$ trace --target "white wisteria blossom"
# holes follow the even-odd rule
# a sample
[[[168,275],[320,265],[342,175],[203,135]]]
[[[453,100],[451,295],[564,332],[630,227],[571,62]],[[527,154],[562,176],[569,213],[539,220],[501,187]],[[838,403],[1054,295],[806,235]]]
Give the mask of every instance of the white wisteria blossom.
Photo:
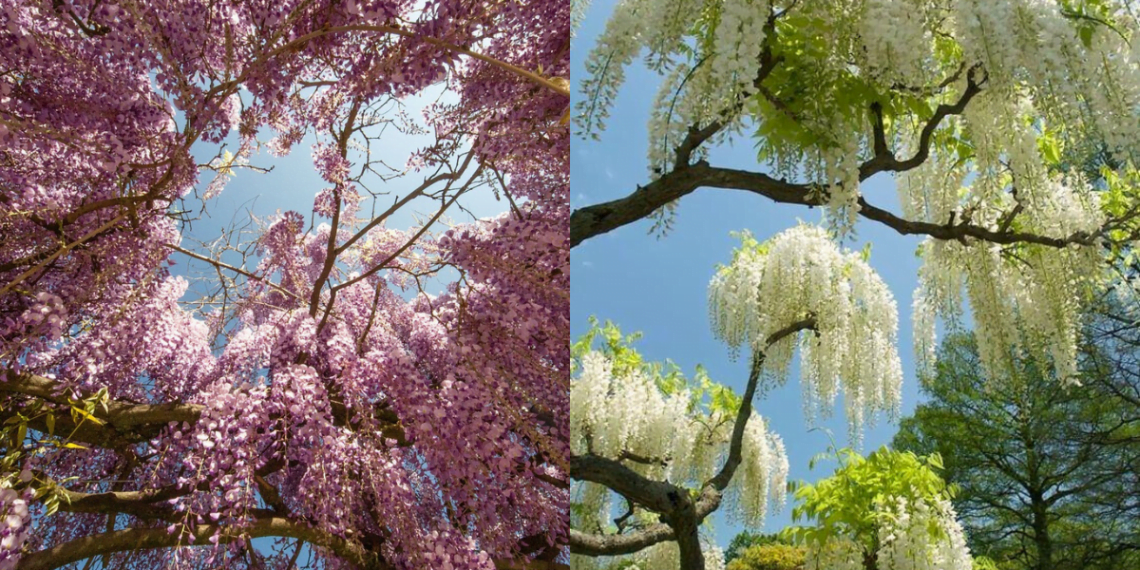
[[[734,193],[822,211],[819,224],[801,225],[762,243],[750,237],[709,283],[709,310],[714,335],[755,363],[748,394],[786,382],[797,349],[808,422],[830,413],[841,392],[853,442],[878,413],[897,414],[902,383],[895,298],[861,255],[838,247],[864,222],[920,238],[918,287],[913,293],[914,338],[920,378],[933,369],[938,327],[972,327],[986,377],[1000,383],[1021,359],[1034,359],[1059,377],[1077,382],[1081,316],[1102,293],[1137,296],[1140,229],[1140,16],[1129,0],[618,0],[585,65],[575,123],[579,135],[598,137],[613,109],[626,75],[634,65],[660,77],[651,108],[633,110],[648,119],[648,180],[621,196],[578,208],[570,216],[572,246],[649,217],[666,230],[687,195],[708,192]],[[633,453],[620,462],[685,498],[669,481],[704,481],[674,508],[654,495],[643,502],[671,515],[632,526],[606,527],[625,503],[612,490],[580,488],[596,524],[583,526],[575,518],[570,551],[584,556],[664,552],[662,542],[676,541],[683,570],[704,569],[694,528],[715,509],[721,493],[751,489],[712,475],[732,428],[731,412],[693,408],[693,394],[640,377],[619,361],[592,356],[573,389],[574,450],[616,458]],[[878,558],[878,570],[967,570],[971,559],[950,505],[897,491],[851,516],[883,511],[882,534],[849,537],[841,529],[817,544],[808,570],[862,570]],[[731,498],[732,508],[761,513],[771,491],[765,486]],[[704,449],[686,422],[699,415],[721,448]],[[896,185],[899,206],[868,190],[889,176]],[[730,165],[718,151],[728,145],[756,149],[752,168],[734,151]],[[767,427],[754,416],[743,430],[747,442],[765,439],[751,430]],[[739,479],[754,465],[773,465],[752,456],[745,446]]]
[[[878,532],[879,547],[876,553],[877,570],[971,570],[973,562],[961,527],[951,503],[943,498],[926,501],[909,501],[901,496],[880,507],[888,516],[881,517]]]
[[[971,570],[973,562],[962,528],[950,503],[942,498],[920,501],[909,501],[903,497],[891,497],[878,508],[877,549],[874,554],[875,570]],[[859,543],[847,537],[831,537],[824,541],[809,544],[806,555],[806,570],[865,570],[867,553]]]
[[[677,568],[680,564],[679,549],[675,542],[663,542],[644,549],[625,559],[625,564],[620,567],[624,570],[653,570]],[[726,565],[723,551],[714,544],[704,544],[702,549],[705,565],[705,570],[725,570]],[[597,559],[574,557],[572,566],[576,570],[594,570],[608,568]]]
[[[764,370],[778,383],[784,382],[798,339],[806,413],[810,419],[827,414],[841,389],[852,436],[855,440],[869,412],[884,411],[894,415],[899,405],[903,372],[897,350],[897,308],[890,290],[859,253],[841,251],[823,228],[807,225],[799,225],[761,243],[744,233],[742,247],[737,250],[733,262],[717,271],[709,286],[710,319],[714,334],[735,350],[765,353]],[[767,344],[778,331],[809,318],[814,328]]]
[[[916,342],[921,371],[928,372],[933,364],[936,314],[953,321],[962,314],[965,291],[971,309],[982,361],[991,377],[1006,377],[1017,357],[1032,356],[1053,363],[1059,377],[1073,379],[1076,375],[1077,338],[1083,301],[1104,282],[1105,266],[1101,251],[1094,247],[1076,245],[1060,248],[1037,244],[988,244],[926,239],[920,248],[923,260],[914,311]],[[911,219],[942,223],[958,216],[992,227],[1011,225],[1009,213],[1016,208],[1020,230],[1047,235],[1092,235],[1106,222],[1097,192],[1077,174],[1064,175],[1050,171],[1043,162],[1032,127],[1006,113],[1007,103],[987,97],[968,108],[965,116],[973,130],[978,169],[972,183],[973,192],[962,193],[960,185],[966,172],[933,161],[900,177],[899,191],[905,214]],[[1030,104],[1023,101],[1014,117],[1032,116]],[[1012,185],[1013,193],[1003,191]]]
[[[580,374],[571,383],[571,447],[576,455],[592,454],[616,460],[629,460],[626,465],[644,477],[678,483],[702,483],[714,475],[727,453],[736,413],[718,407],[706,412],[696,401],[688,388],[666,394],[644,368],[636,367],[615,375],[612,361],[599,351],[590,351],[581,358]],[[744,433],[741,464],[727,491],[729,512],[750,526],[760,526],[773,500],[777,506],[783,502],[788,466],[784,445],[779,436],[768,431],[764,419],[753,413]],[[596,484],[582,494],[593,494],[581,503],[588,504],[599,522],[606,520],[610,506],[605,497],[599,495]]]
[[[1064,4],[1050,0],[838,0],[823,2],[774,2],[766,0],[620,0],[588,60],[578,123],[587,133],[600,130],[624,77],[624,69],[641,53],[647,53],[651,69],[676,77],[678,68],[685,69],[679,80],[664,81],[654,109],[650,130],[651,168],[663,168],[659,151],[663,138],[680,145],[684,132],[668,128],[674,116],[700,128],[712,122],[731,122],[742,114],[771,123],[781,115],[817,135],[815,142],[797,137],[790,146],[763,127],[760,134],[779,156],[769,158],[805,172],[826,172],[827,155],[805,151],[855,150],[853,158],[865,158],[874,148],[866,108],[852,109],[850,99],[877,90],[894,90],[926,97],[925,105],[953,102],[952,96],[962,92],[973,68],[994,99],[1010,103],[1009,113],[1022,101],[1040,102],[1037,117],[1072,126],[1075,135],[1091,130],[1105,138],[1109,149],[1122,158],[1135,158],[1140,139],[1136,117],[1140,102],[1140,45],[1128,38],[1136,22],[1123,6],[1104,2],[1105,18],[1121,16],[1110,25],[1091,25],[1100,14],[1082,17],[1066,11]],[[762,87],[764,49],[788,65],[793,57],[810,58],[811,68],[794,72],[817,92],[792,101]],[[917,136],[925,121],[896,121],[890,134],[903,139]],[[843,131],[859,135],[854,149],[839,145],[829,136]]]

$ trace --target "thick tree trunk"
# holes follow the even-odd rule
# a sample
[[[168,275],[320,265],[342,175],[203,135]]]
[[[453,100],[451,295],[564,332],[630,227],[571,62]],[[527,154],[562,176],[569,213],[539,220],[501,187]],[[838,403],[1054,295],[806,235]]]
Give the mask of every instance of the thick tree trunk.
[[[680,570],[704,570],[705,566],[699,539],[698,526],[692,518],[686,517],[686,520],[674,527],[680,552]]]
[[[1049,532],[1048,512],[1046,503],[1040,495],[1033,495],[1032,503],[1034,541],[1037,552],[1037,562],[1034,570],[1053,570],[1053,546]]]

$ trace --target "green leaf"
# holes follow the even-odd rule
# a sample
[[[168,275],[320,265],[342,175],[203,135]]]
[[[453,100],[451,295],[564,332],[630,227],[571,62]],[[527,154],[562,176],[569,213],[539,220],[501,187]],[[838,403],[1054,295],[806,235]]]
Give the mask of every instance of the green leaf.
[[[1092,26],[1088,25],[1083,25],[1078,28],[1078,33],[1081,41],[1087,49],[1091,49],[1094,30]]]
[[[97,425],[105,425],[104,421],[99,419],[92,414],[94,410],[94,402],[87,402],[91,409],[87,410],[72,406],[72,413],[74,418],[77,415],[81,416]]]
[[[45,422],[47,426],[49,435],[54,435],[55,419],[54,413],[48,412],[45,418]]]
[[[1062,155],[1062,149],[1061,142],[1053,131],[1047,130],[1037,139],[1037,145],[1042,157],[1047,164],[1053,166],[1060,164]]]
[[[928,456],[927,460],[928,464],[940,470],[945,470],[944,465],[940,454],[936,452]]]

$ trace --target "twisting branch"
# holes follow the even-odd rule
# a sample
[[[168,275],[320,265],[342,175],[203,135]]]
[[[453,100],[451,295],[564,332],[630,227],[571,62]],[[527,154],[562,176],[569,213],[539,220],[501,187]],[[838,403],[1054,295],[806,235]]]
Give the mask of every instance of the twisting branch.
[[[217,525],[201,524],[185,531],[193,535],[195,543],[202,544],[215,535],[222,544],[262,537],[290,537],[328,550],[364,570],[391,570],[391,566],[378,554],[357,543],[320,530],[303,521],[291,520],[264,509],[254,509],[247,512],[254,519],[250,525],[239,528]],[[84,537],[25,555],[19,563],[20,570],[53,570],[81,560],[122,552],[174,547],[188,542],[188,535],[179,533],[170,534],[163,528],[144,528],[136,527]],[[137,492],[90,494],[66,491],[71,505],[63,504],[61,511],[124,513],[143,518],[171,519],[174,512],[160,501],[178,495],[167,491],[150,494]],[[505,570],[569,570],[568,565],[545,560],[519,559],[494,559],[495,568]]]
[[[690,126],[686,137],[676,149],[673,171],[681,170],[689,166],[693,152],[702,144],[719,132],[743,109],[746,98],[740,97],[728,108],[721,111],[718,115],[718,119],[703,127],[698,124]],[[752,85],[762,92],[768,92],[762,84],[782,60],[782,57],[777,57],[773,55],[771,47],[776,40],[776,19],[780,16],[774,14],[768,18],[764,26],[765,38],[760,57],[760,66]]]
[[[702,187],[744,190],[765,196],[778,202],[811,206],[823,205],[830,188],[778,181],[763,173],[714,167],[702,161],[692,165],[686,164],[694,148],[710,138],[723,127],[722,123],[715,122],[701,129],[694,126],[677,150],[677,163],[674,168],[649,184],[622,198],[577,209],[571,214],[571,246],[575,247],[586,240],[649,216],[663,206]],[[888,147],[880,105],[872,105],[874,156],[859,166],[860,181],[882,172],[903,172],[918,167],[928,158],[933,134],[948,116],[961,114],[972,99],[981,92],[986,79],[982,68],[975,66],[968,71],[966,88],[954,104],[940,104],[920,132],[918,148],[913,156],[905,160],[899,160]],[[1060,247],[1073,243],[1091,243],[1093,236],[1075,234],[1068,237],[1052,237],[1018,232],[994,231],[982,226],[967,224],[948,226],[905,220],[860,199],[860,215],[889,226],[903,234],[924,234],[940,239],[960,239],[970,237],[998,243],[1028,242]],[[778,61],[770,60],[765,64],[774,66]]]
[[[92,415],[103,425],[89,420],[76,424],[65,414],[55,419],[55,431],[70,433],[70,440],[108,448],[122,448],[128,445],[147,441],[159,435],[162,429],[171,422],[196,424],[206,406],[185,403],[141,404],[111,400],[106,403],[106,410],[98,406]],[[6,370],[6,381],[0,381],[0,393],[9,393],[36,398],[59,405],[70,405],[65,389],[57,382],[41,376]],[[400,447],[410,445],[396,415],[382,403],[377,403],[369,414],[376,422],[379,433],[384,437],[394,439]],[[332,401],[334,425],[358,429],[362,422],[350,418],[345,405],[339,401]],[[49,430],[43,417],[30,421],[29,427],[45,433]]]
[[[950,104],[940,104],[930,119],[924,124],[919,137],[919,148],[911,158],[900,161],[887,147],[882,126],[882,110],[878,103],[872,104],[872,112],[877,118],[875,129],[874,156],[859,167],[860,181],[865,180],[880,172],[901,172],[913,169],[922,164],[928,158],[933,134],[947,116],[961,114],[972,99],[980,93],[985,82],[984,70],[979,64],[971,68],[967,73],[967,85],[957,102]],[[983,74],[982,79],[978,80],[974,75]]]
[[[256,275],[242,269],[194,252],[173,244],[164,244],[166,247],[195,259],[208,263],[216,267],[230,271],[244,276],[250,279],[263,283],[276,290],[298,300],[303,300],[301,297],[269,280]]]
[[[80,245],[100,235],[104,232],[110,229],[125,218],[127,214],[121,214],[89,232],[77,240],[63,245],[53,253],[39,263],[35,266],[27,270],[0,288],[0,297],[13,289],[25,280],[41,269],[47,266],[56,259]]]
[[[739,190],[764,196],[776,202],[814,207],[824,205],[828,194],[827,189],[805,184],[795,184],[776,179],[763,173],[710,166],[703,161],[688,168],[671,172],[625,197],[575,210],[571,217],[571,246],[575,247],[587,239],[603,234],[646,217],[663,205],[685,196],[702,187]],[[971,223],[943,224],[908,220],[871,204],[865,198],[859,197],[860,216],[883,224],[904,235],[921,234],[944,240],[958,240],[973,238],[998,244],[1033,243],[1059,248],[1072,244],[1094,244],[1099,234],[1076,232],[1067,236],[1052,236],[1016,231],[997,231],[984,226]]]
[[[663,523],[657,523],[633,533],[627,534],[603,535],[586,533],[571,528],[569,538],[572,553],[589,556],[614,556],[635,553],[656,544],[667,541],[675,540],[675,533],[670,525]]]
[[[330,34],[355,31],[374,32],[397,35],[420,40],[452,52],[459,53],[479,60],[514,74],[531,82],[565,96],[569,97],[569,83],[563,78],[547,78],[535,73],[513,65],[444,41],[437,38],[427,36],[397,27],[378,25],[361,25],[338,26],[320,29],[297,38],[284,45],[267,55],[266,59],[287,52],[300,46],[313,39]]]
[[[197,422],[203,409],[201,405],[176,403],[158,404],[133,404],[112,400],[107,403],[106,409],[96,408],[94,415],[103,425],[88,420],[77,424],[65,414],[55,420],[55,429],[69,432],[72,440],[103,447],[120,448],[125,445],[146,441],[158,435],[162,428],[169,422]],[[71,405],[59,383],[42,376],[18,373],[7,369],[5,382],[0,382],[0,393],[4,392],[28,396],[61,405]],[[43,418],[37,418],[28,424],[33,428],[46,433],[48,429]]]
[[[736,419],[730,442],[729,453],[720,471],[705,484],[705,488],[712,488],[719,492],[724,490],[728,485],[741,461],[743,437],[746,426],[752,411],[752,401],[758,386],[758,382],[765,358],[765,351],[757,350],[753,356],[749,377],[739,410]],[[816,326],[814,317],[809,317],[792,324],[770,335],[766,341],[765,350],[772,345],[789,336],[808,329],[812,329]]]

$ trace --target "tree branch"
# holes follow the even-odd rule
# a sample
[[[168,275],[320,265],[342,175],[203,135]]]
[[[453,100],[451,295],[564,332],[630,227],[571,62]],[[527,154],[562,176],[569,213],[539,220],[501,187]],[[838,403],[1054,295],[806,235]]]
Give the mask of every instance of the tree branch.
[[[242,269],[194,252],[173,244],[163,244],[167,247],[173,250],[184,254],[192,258],[207,262],[214,266],[234,272],[261,283],[263,283],[274,289],[298,300],[304,300],[296,294],[278,285],[267,279],[258,276]]]
[[[704,485],[705,489],[710,487],[719,493],[727,487],[741,461],[743,437],[746,426],[752,412],[752,401],[755,394],[765,358],[764,350],[756,350],[753,356],[750,372],[745,391],[738,411],[730,441],[729,453],[720,471]],[[775,332],[766,339],[765,350],[780,340],[804,330],[815,328],[816,322],[814,317],[809,317],[789,325]]]
[[[929,156],[932,135],[945,117],[961,114],[971,99],[981,92],[981,86],[985,81],[984,77],[979,81],[974,78],[976,73],[985,73],[979,64],[967,71],[967,86],[955,104],[939,104],[932,117],[924,124],[919,137],[919,148],[910,159],[899,161],[887,147],[882,129],[881,107],[876,111],[877,103],[871,107],[877,118],[875,130],[874,156],[859,167],[860,181],[865,180],[878,173],[886,171],[899,172],[910,170],[922,164]]]
[[[69,439],[101,447],[116,448],[149,440],[159,435],[163,427],[172,422],[196,423],[205,407],[198,404],[168,403],[160,404],[136,404],[110,400],[105,411],[97,406],[93,416],[106,423],[102,426],[88,420],[76,425],[66,414],[56,418],[55,430],[61,432],[75,430]],[[0,382],[0,394],[5,392],[37,398],[60,405],[71,405],[59,383],[45,377],[6,370],[7,382]],[[373,406],[372,417],[378,420],[380,433],[385,437],[393,439],[401,446],[410,445],[396,415],[381,402]],[[352,422],[343,402],[331,401],[334,425],[358,428],[360,422]],[[46,433],[48,429],[42,417],[29,423],[33,428]]]
[[[28,554],[21,558],[19,565],[20,570],[52,570],[87,558],[120,552],[175,547],[187,541],[177,533],[169,535],[164,528],[131,528],[101,534],[82,537],[50,548]],[[197,544],[204,543],[217,533],[219,543],[227,543],[237,540],[272,536],[295,538],[326,549],[347,561],[367,570],[389,570],[393,568],[376,554],[368,552],[359,545],[304,524],[296,523],[280,517],[262,517],[255,520],[250,526],[242,528],[229,528],[218,525],[199,525],[191,531]]]
[[[672,170],[645,186],[640,186],[626,197],[577,209],[571,214],[571,246],[575,247],[586,240],[649,216],[663,206],[703,187],[742,190],[765,196],[777,202],[810,206],[824,205],[830,188],[784,182],[762,173],[714,167],[703,161],[690,166],[681,162],[681,158],[687,158],[695,147],[709,138],[722,126],[718,121],[701,129],[693,128],[677,150],[678,162]],[[955,104],[940,104],[920,132],[918,149],[911,158],[900,161],[888,147],[882,122],[882,108],[877,105],[872,105],[874,156],[859,167],[861,181],[881,172],[903,172],[917,167],[928,158],[933,134],[945,118],[962,113],[968,104],[982,89],[985,78],[978,80],[974,76],[985,71],[976,66],[967,72],[967,86]],[[1073,243],[1091,243],[1091,236],[1077,233],[1064,239],[1003,230],[996,231],[968,223],[951,226],[905,220],[871,205],[860,197],[860,215],[888,226],[904,234],[924,234],[942,240],[972,237],[996,243],[1011,243],[1024,242],[1060,247]]]
[[[707,162],[700,162],[690,167],[669,173],[623,198],[578,209],[571,214],[571,246],[575,247],[584,241],[647,217],[662,206],[704,187],[744,191],[766,197],[776,202],[814,207],[826,204],[827,189],[804,184],[787,183],[763,173],[710,166]],[[998,244],[1033,243],[1058,248],[1073,244],[1092,245],[1098,235],[1078,232],[1065,236],[1056,237],[1017,231],[1002,231],[971,223],[944,224],[907,220],[871,204],[865,198],[859,197],[860,216],[883,224],[904,235],[921,234],[944,240],[962,240],[972,238]]]
[[[93,415],[106,424],[102,426],[88,420],[77,424],[65,415],[57,418],[55,428],[59,431],[75,431],[71,435],[72,440],[102,447],[115,447],[145,441],[154,438],[166,424],[172,422],[196,423],[204,407],[200,405],[175,403],[159,404],[130,404],[112,400],[108,402],[106,410],[97,407]],[[37,398],[57,404],[70,406],[69,400],[62,392],[60,385],[54,381],[38,375],[17,373],[11,370],[6,370],[6,382],[0,382],[0,391]],[[34,429],[47,432],[46,422],[40,418],[30,423]]]
[[[320,29],[295,39],[268,54],[265,59],[296,48],[315,38],[325,35],[335,33],[357,31],[367,31],[398,35],[423,41],[449,51],[466,55],[507,71],[533,83],[551,90],[561,95],[569,97],[569,84],[563,78],[548,78],[510,64],[444,41],[437,38],[426,36],[397,27],[377,25],[348,25]]]
[[[644,508],[662,514],[672,512],[680,503],[682,496],[688,493],[685,489],[667,482],[655,481],[644,477],[618,461],[592,454],[570,457],[570,476],[574,479],[600,484],[634,501]]]
[[[590,556],[612,556],[635,553],[658,543],[675,539],[674,531],[668,524],[658,523],[631,534],[603,535],[584,533],[574,529],[570,529],[570,549],[572,553]]]

